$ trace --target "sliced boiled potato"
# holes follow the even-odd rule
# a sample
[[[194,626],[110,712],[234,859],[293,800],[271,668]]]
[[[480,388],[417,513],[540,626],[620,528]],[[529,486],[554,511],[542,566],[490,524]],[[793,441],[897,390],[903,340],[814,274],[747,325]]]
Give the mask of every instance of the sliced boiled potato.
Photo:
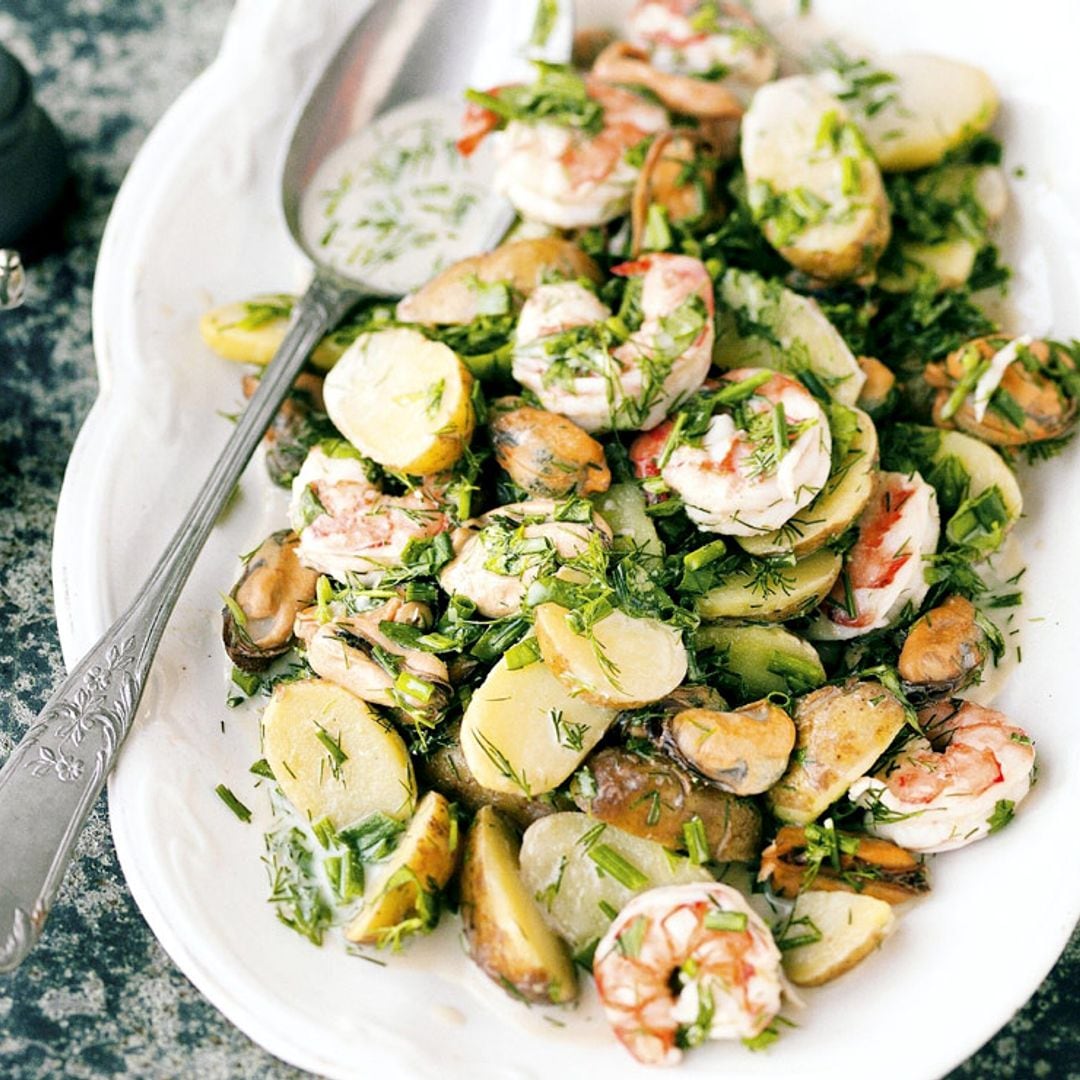
[[[980,69],[962,62],[933,55],[912,53],[883,58],[881,68],[894,78],[887,85],[887,92],[870,115],[856,107],[856,118],[882,169],[886,171],[905,171],[927,167],[940,161],[948,151],[966,142],[989,127],[998,110],[998,96],[990,77]]]
[[[221,357],[238,362],[265,365],[270,362],[283,340],[296,297],[290,294],[267,294],[254,297],[248,301],[227,304],[211,309],[201,317],[199,326],[204,342]],[[333,367],[351,341],[351,336],[336,332],[324,336],[310,356],[311,363],[325,370]]]
[[[423,798],[392,856],[385,865],[378,890],[365,901],[345,932],[348,940],[363,944],[382,944],[387,932],[411,919],[419,919],[423,929],[430,929],[438,912],[437,895],[449,881],[456,866],[458,851],[456,824],[451,806],[441,794],[431,790]]]
[[[705,619],[745,619],[770,622],[783,621],[815,608],[829,592],[841,572],[842,557],[827,548],[822,548],[791,566],[770,565],[764,560],[755,561],[753,565],[732,575],[695,601],[697,612]]]
[[[416,791],[409,754],[398,732],[378,718],[365,702],[333,683],[312,679],[278,685],[262,718],[263,753],[286,798],[303,818],[314,823],[327,817],[338,832],[377,811],[401,819],[412,812]]]
[[[912,292],[926,273],[934,274],[939,291],[958,288],[966,282],[971,274],[981,247],[969,239],[960,237],[931,244],[927,243],[907,242],[900,245],[901,270],[881,273],[877,284],[886,291],[895,293]]]
[[[624,544],[653,555],[662,555],[664,550],[654,523],[646,512],[645,498],[639,486],[631,482],[614,483],[606,492],[594,496],[591,500],[596,511],[611,527],[616,546]]]
[[[852,408],[846,415],[855,425],[845,457],[833,470],[822,490],[807,507],[800,511],[778,531],[736,538],[745,551],[756,557],[776,556],[792,552],[799,558],[809,555],[840,535],[856,521],[869,500],[873,487],[873,475],[878,461],[878,439],[875,425],[866,413]],[[834,446],[838,436],[834,428]]]
[[[899,700],[879,682],[866,680],[849,682],[843,686],[825,686],[798,699],[793,715],[797,732],[795,749],[786,772],[766,796],[775,818],[787,823],[804,825],[813,821],[830,805],[845,794],[854,781],[865,774],[888,747],[906,722],[905,710]]]
[[[891,224],[889,208],[878,165],[844,105],[815,76],[790,76],[760,87],[742,121],[741,151],[751,209],[769,241],[791,265],[816,278],[831,281],[867,276],[889,241]]]
[[[815,301],[751,272],[729,268],[720,281],[719,296],[722,301],[714,357],[715,364],[721,368],[764,367],[796,375],[808,370],[838,402],[850,406],[855,405],[866,377],[845,341]]]
[[[783,966],[786,975],[798,986],[819,986],[847,972],[880,946],[896,926],[896,918],[891,905],[879,899],[844,891],[810,891],[799,895],[792,917],[793,924],[785,937],[791,939],[821,935],[818,940],[783,950]]]
[[[491,979],[513,994],[534,1002],[559,1004],[571,1001],[577,996],[577,979],[574,964],[564,942],[549,927],[519,871],[517,840],[509,827],[490,806],[480,808],[467,839],[460,885],[462,919],[468,950],[473,960]]]
[[[359,336],[328,375],[323,389],[327,412],[336,427],[361,453],[389,469],[424,476],[450,468],[464,452],[476,426],[471,394],[474,380],[454,351],[408,328],[394,328]]]
[[[775,693],[799,694],[817,688],[825,682],[825,672],[820,658],[813,645],[781,626],[738,622],[725,622],[702,625],[693,636],[697,652],[714,652],[721,655],[712,663],[719,663],[717,677],[720,688],[729,695],[735,706]]]
[[[575,697],[603,706],[630,708],[658,701],[679,686],[687,675],[688,657],[678,629],[651,618],[634,618],[617,609],[592,626],[588,634],[578,634],[567,620],[569,610],[554,603],[544,603],[535,610],[535,631],[544,662]]]
[[[491,791],[513,795],[536,796],[552,790],[568,778],[605,733],[615,717],[615,710],[601,707],[573,694],[547,661],[540,660],[512,670],[505,657],[494,666],[470,700],[462,722],[460,740],[468,767],[477,782]]]
[[[595,942],[606,932],[612,915],[643,890],[661,886],[713,880],[707,870],[675,855],[657,843],[630,834],[580,813],[568,812],[551,815],[532,824],[524,835],[521,851],[521,875],[529,894],[537,899],[546,922],[569,943],[576,954]]]

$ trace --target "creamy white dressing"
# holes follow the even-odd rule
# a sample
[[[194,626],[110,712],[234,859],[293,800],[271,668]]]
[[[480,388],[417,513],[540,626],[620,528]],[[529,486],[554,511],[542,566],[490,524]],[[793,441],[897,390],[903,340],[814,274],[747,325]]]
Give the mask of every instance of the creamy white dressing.
[[[376,284],[387,293],[403,294],[425,282],[446,266],[479,250],[490,239],[503,207],[491,194],[491,154],[483,145],[467,159],[455,147],[463,106],[455,99],[425,98],[390,111],[337,147],[321,164],[301,201],[300,218],[302,236],[317,258],[348,278]]]
[[[1034,339],[1028,334],[1015,339],[996,352],[990,361],[990,366],[977,382],[972,395],[972,401],[975,420],[981,423],[986,415],[993,394],[998,387],[1007,369],[1018,357],[1020,349],[1028,347]]]

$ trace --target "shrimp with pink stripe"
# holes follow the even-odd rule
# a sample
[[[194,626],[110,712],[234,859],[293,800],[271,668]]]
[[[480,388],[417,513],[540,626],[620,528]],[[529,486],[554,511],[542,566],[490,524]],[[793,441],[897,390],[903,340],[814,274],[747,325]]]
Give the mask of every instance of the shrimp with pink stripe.
[[[712,281],[703,263],[692,257],[657,252],[615,267],[612,273],[632,279],[626,288],[640,289],[640,325],[631,329],[587,287],[575,281],[540,285],[525,303],[518,322],[512,376],[536,394],[545,409],[566,416],[588,432],[650,428],[702,386],[710,367],[714,335],[714,302]]]
[[[915,737],[877,775],[861,777],[849,790],[849,798],[867,808],[868,831],[914,852],[931,853],[957,849],[992,834],[1010,821],[1017,805],[1028,795],[1034,776],[1035,750],[1031,738],[1000,712],[957,698],[936,703],[918,714],[926,737]]]
[[[702,530],[730,535],[751,535],[779,528],[814,498],[827,481],[831,467],[831,433],[824,409],[798,380],[766,369],[745,368],[726,372],[717,389],[701,396],[703,409],[688,410],[676,417],[658,467],[665,483],[682,497],[688,515]]]
[[[761,1033],[779,1013],[786,987],[781,971],[781,955],[767,926],[734,888],[718,883],[695,883],[652,889],[638,895],[621,910],[597,946],[592,966],[597,988],[607,1018],[618,1038],[639,1062],[652,1065],[677,1065],[683,1050],[713,1039],[753,1038]]]

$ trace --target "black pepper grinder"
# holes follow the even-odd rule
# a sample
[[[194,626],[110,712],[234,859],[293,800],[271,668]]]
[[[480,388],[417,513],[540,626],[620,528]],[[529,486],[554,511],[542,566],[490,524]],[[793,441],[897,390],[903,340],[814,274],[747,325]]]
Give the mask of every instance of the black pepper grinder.
[[[15,245],[43,220],[58,198],[67,177],[66,154],[58,132],[49,118],[34,101],[30,79],[23,65],[0,44],[0,309],[15,307],[21,302],[25,277]]]

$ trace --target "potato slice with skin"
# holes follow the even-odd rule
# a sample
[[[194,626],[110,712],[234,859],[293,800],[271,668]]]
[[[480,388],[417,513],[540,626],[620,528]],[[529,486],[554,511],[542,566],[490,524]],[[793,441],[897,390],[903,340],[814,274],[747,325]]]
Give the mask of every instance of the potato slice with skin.
[[[554,603],[544,603],[535,610],[535,630],[542,656],[550,669],[575,696],[598,705],[629,709],[659,700],[682,684],[688,668],[688,658],[679,630],[652,618],[634,618],[617,609],[593,626],[587,635],[577,634],[567,621],[569,610]]]
[[[861,134],[850,119],[845,105],[826,90],[820,79],[813,76],[790,76],[762,86],[756,93],[742,122],[741,151],[751,207],[768,240],[790,264],[816,278],[832,281],[856,278],[871,271],[890,238],[890,213],[879,169]]]
[[[796,376],[803,370],[811,371],[835,399],[845,405],[853,406],[857,401],[866,377],[848,345],[815,301],[748,271],[728,269],[720,282],[719,295],[723,303],[719,312],[714,361],[720,368],[765,367]]]
[[[576,954],[595,942],[606,932],[610,919],[600,906],[601,902],[618,912],[632,897],[647,889],[660,886],[713,880],[706,869],[673,855],[661,845],[596,821],[584,813],[553,814],[534,823],[524,835],[521,852],[521,874],[530,895],[537,897],[543,916],[549,925],[565,939]],[[629,887],[610,874],[598,872],[598,866],[610,858],[609,852],[629,866],[623,870],[635,887]]]
[[[599,707],[572,693],[544,660],[511,670],[505,657],[495,665],[470,700],[462,721],[460,741],[470,771],[480,785],[495,792],[533,797],[552,790],[569,777],[604,734],[616,716],[613,709]]]
[[[847,972],[878,948],[895,927],[896,917],[890,904],[873,897],[840,891],[810,891],[799,895],[791,921],[810,920],[791,927],[785,936],[790,940],[815,930],[821,935],[820,940],[784,950],[782,961],[785,973],[798,986],[819,986]]]
[[[485,973],[509,992],[533,1002],[562,1004],[577,997],[577,979],[574,964],[564,943],[549,927],[519,871],[519,846],[511,830],[491,807],[482,807],[468,835],[461,878],[461,910],[465,936],[470,956]]]
[[[842,557],[825,547],[790,566],[778,566],[763,578],[750,570],[736,573],[696,601],[696,610],[705,620],[740,618],[764,621],[783,621],[816,607],[829,592],[841,572]]]
[[[200,318],[199,327],[204,342],[218,355],[229,360],[263,366],[270,362],[283,340],[296,297],[290,294],[263,294],[246,301],[222,305],[209,310]],[[330,370],[351,343],[352,335],[337,331],[327,335],[317,344],[310,357],[311,363],[322,370]]]
[[[797,694],[815,689],[825,682],[825,672],[819,655],[813,645],[779,625],[767,625],[733,621],[702,625],[694,635],[695,649],[700,652],[714,650],[720,654],[718,684],[737,706],[775,692]]]
[[[394,328],[359,336],[328,375],[323,388],[327,412],[336,427],[363,454],[385,467],[412,474],[426,475],[450,468],[464,452],[476,425],[471,396],[473,378],[452,349],[408,328]]]
[[[883,86],[886,92],[877,108],[868,110],[855,106],[855,117],[883,171],[907,171],[934,165],[950,150],[966,142],[989,127],[998,112],[998,95],[990,78],[980,69],[962,62],[929,54],[913,53],[883,58],[880,67],[894,78]]]
[[[458,855],[457,830],[452,807],[440,793],[431,790],[424,796],[397,847],[386,864],[379,890],[366,900],[346,931],[347,940],[362,944],[382,944],[388,931],[411,919],[424,917],[418,909],[426,896],[432,898],[445,887],[455,869]]]
[[[852,681],[842,686],[825,686],[799,699],[793,713],[797,733],[795,747],[788,769],[766,796],[774,816],[783,822],[802,825],[813,821],[873,765],[904,726],[906,719],[904,707],[896,697],[879,683],[871,681]]]
[[[858,519],[873,491],[873,475],[878,459],[878,442],[876,428],[869,416],[860,410],[852,409],[848,415],[854,419],[855,429],[843,459],[832,471],[823,489],[807,507],[800,511],[779,530],[769,533],[736,538],[742,548],[755,557],[774,556],[790,552],[800,558],[811,554],[842,533]],[[838,435],[834,429],[834,446]]]
[[[278,685],[262,718],[262,738],[264,755],[285,796],[301,816],[312,823],[328,817],[338,832],[377,811],[401,819],[412,811],[416,790],[408,751],[398,732],[379,719],[366,703],[337,685],[321,680],[306,680]]]

